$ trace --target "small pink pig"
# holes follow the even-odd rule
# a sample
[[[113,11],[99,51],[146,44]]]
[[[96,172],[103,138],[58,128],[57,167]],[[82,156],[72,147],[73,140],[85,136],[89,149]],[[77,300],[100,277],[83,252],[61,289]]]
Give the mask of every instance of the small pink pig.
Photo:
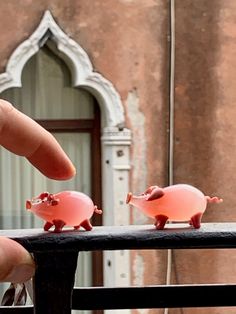
[[[133,194],[128,192],[126,203],[129,203],[142,210],[146,215],[155,219],[155,223],[156,229],[164,229],[165,225],[168,220],[175,222],[187,221],[195,228],[200,228],[202,216],[207,206],[207,202],[214,203],[221,203],[223,200],[217,197],[212,197],[206,196],[198,189],[190,185],[184,184],[177,184],[162,188],[155,186],[150,187],[142,194],[138,196],[131,195]]]
[[[73,226],[75,230],[81,227],[88,231],[92,229],[92,226],[89,220],[92,216],[94,212],[99,214],[103,213],[93,203],[93,201],[85,194],[80,192],[72,191],[65,191],[55,194],[50,194],[47,192],[42,193],[37,197],[26,201],[26,208],[47,222],[44,224],[44,230],[47,231],[54,225],[55,227],[54,232],[61,232],[64,226]]]

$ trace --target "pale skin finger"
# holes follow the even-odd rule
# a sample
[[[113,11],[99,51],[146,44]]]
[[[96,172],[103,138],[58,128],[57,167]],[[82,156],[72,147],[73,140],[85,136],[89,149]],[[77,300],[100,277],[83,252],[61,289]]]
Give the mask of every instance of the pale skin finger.
[[[15,241],[4,237],[0,237],[0,281],[5,282],[22,283],[30,279],[34,275],[35,269],[34,261],[29,253],[19,244]]]
[[[10,151],[20,156],[24,156],[38,169],[45,175],[50,178],[60,180],[65,180],[75,176],[75,168],[68,157],[53,136],[34,121],[27,116],[15,109],[9,102],[0,99],[0,145],[1,145]]]

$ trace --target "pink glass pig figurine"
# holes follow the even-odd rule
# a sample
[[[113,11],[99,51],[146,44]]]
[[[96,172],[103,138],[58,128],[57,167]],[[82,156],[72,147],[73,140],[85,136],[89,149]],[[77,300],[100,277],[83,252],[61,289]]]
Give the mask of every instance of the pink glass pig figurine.
[[[126,202],[142,210],[146,215],[155,219],[155,223],[156,229],[162,230],[168,220],[175,222],[180,222],[187,221],[195,228],[200,228],[202,216],[207,206],[207,202],[214,203],[221,203],[223,200],[217,197],[212,197],[206,196],[198,189],[190,185],[184,184],[177,184],[162,188],[155,186],[150,186],[145,192],[137,196],[131,194],[133,193],[128,193]]]
[[[99,214],[103,213],[93,203],[93,201],[85,194],[80,192],[72,191],[65,191],[55,194],[50,194],[47,192],[42,193],[37,197],[26,201],[26,208],[47,222],[44,224],[44,230],[47,231],[54,225],[55,227],[54,232],[61,232],[64,226],[73,226],[75,230],[81,227],[88,231],[92,229],[92,226],[89,220],[92,216],[94,212]]]

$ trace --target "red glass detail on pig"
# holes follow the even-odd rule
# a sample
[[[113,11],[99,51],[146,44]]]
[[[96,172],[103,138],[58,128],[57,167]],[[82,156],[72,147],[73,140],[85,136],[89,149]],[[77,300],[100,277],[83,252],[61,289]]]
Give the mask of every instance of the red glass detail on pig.
[[[126,202],[142,210],[146,215],[155,219],[155,223],[156,229],[163,230],[167,221],[178,222],[187,222],[195,228],[200,228],[202,216],[206,209],[208,203],[220,203],[224,200],[220,199],[222,198],[206,196],[197,188],[187,184],[177,184],[162,188],[155,186],[150,186],[145,192],[140,195],[135,196],[130,192],[127,196]]]
[[[61,232],[64,226],[71,226],[75,229],[79,229],[81,227],[88,231],[92,229],[92,226],[89,219],[93,216],[94,213],[100,214],[103,212],[97,208],[94,204],[92,200],[85,194],[81,192],[73,191],[63,191],[55,194],[51,194],[47,192],[42,193],[37,197],[26,201],[26,208],[32,212],[39,217],[46,221],[44,226],[44,230],[47,231],[52,227],[55,226],[54,232]]]

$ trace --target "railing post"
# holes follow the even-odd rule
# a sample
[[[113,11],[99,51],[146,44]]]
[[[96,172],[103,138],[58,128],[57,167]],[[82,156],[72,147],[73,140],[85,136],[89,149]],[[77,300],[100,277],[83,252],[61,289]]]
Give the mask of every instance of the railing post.
[[[56,252],[38,252],[34,254],[36,265],[36,271],[34,281],[34,314],[71,314],[71,304],[75,273],[77,264],[78,254],[77,252],[68,252],[66,253],[62,251]]]

